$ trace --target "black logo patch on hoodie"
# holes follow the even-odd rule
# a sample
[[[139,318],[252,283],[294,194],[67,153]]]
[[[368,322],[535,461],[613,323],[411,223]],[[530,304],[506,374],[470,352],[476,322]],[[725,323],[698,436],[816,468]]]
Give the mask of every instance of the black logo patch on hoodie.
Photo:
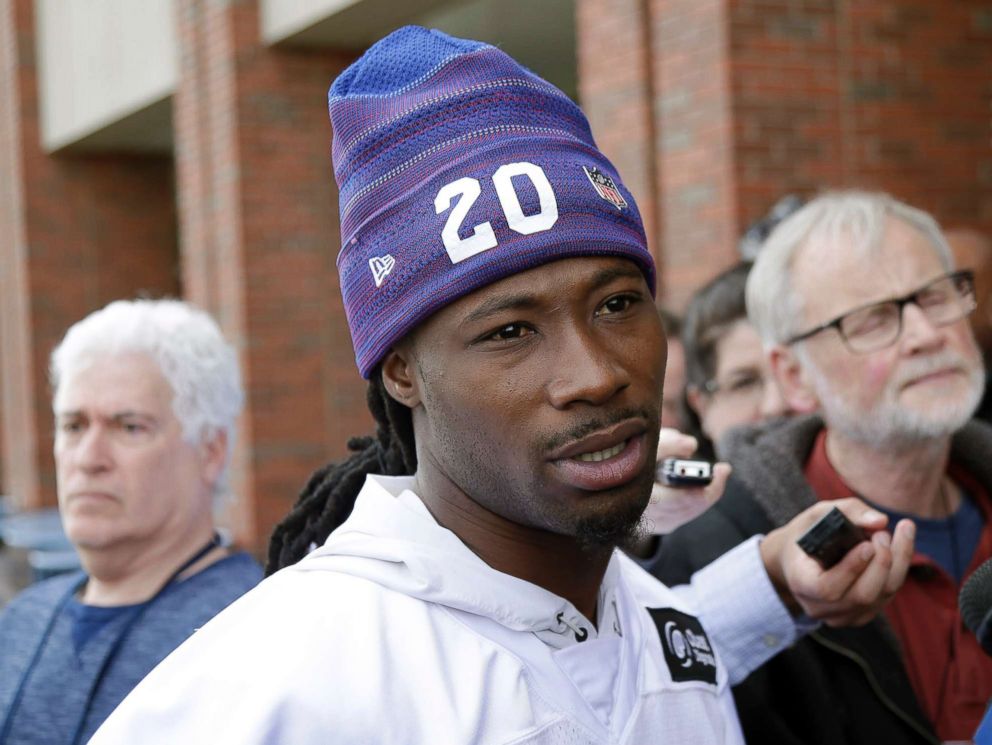
[[[660,633],[662,647],[672,680],[676,682],[698,681],[716,685],[717,670],[715,655],[707,635],[698,619],[695,617],[671,608],[657,609],[648,608],[649,612]]]

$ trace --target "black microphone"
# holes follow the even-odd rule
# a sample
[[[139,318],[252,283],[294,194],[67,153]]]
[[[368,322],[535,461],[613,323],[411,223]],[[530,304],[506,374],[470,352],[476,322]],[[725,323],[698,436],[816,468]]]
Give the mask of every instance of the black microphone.
[[[987,654],[992,655],[992,558],[979,566],[963,585],[959,597],[959,606],[962,618],[965,624],[976,636],[982,648]]]

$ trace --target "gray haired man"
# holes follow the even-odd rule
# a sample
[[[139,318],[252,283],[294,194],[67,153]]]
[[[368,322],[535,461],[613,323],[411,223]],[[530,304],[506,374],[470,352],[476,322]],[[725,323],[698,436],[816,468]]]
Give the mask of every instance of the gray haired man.
[[[55,449],[59,506],[65,532],[79,553],[84,571],[50,579],[25,590],[0,614],[0,744],[63,745],[85,742],[127,693],[162,659],[214,615],[258,582],[262,570],[250,555],[230,552],[221,545],[213,520],[213,498],[222,490],[235,424],[243,399],[236,354],[209,316],[180,301],[116,301],[72,326],[51,357],[56,432]]]
[[[956,599],[961,582],[992,553],[991,430],[971,419],[983,391],[983,365],[966,317],[976,307],[971,273],[956,269],[945,239],[931,216],[882,194],[837,191],[817,198],[780,224],[762,247],[747,286],[748,311],[763,340],[773,373],[789,406],[807,416],[740,431],[730,437],[726,456],[736,470],[724,498],[713,511],[670,538],[660,576],[671,582],[755,532],[781,524],[813,502],[858,496],[896,520],[909,517],[917,531],[916,550],[907,579],[881,618],[862,629],[818,631],[740,686],[736,694],[746,736],[753,741],[824,743],[935,741],[971,739],[992,691],[992,663],[960,621]]]

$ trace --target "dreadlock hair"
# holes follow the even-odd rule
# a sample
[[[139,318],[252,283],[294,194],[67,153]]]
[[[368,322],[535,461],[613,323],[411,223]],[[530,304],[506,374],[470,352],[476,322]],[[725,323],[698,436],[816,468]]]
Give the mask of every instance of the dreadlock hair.
[[[367,403],[376,423],[376,435],[350,438],[346,446],[353,454],[344,461],[325,465],[313,473],[290,513],[275,527],[269,542],[266,576],[298,561],[306,555],[314,544],[321,545],[333,530],[343,523],[351,513],[358,494],[368,474],[374,473],[393,476],[411,475],[416,471],[417,462],[411,410],[393,399],[385,390],[380,365],[372,370],[367,391]]]

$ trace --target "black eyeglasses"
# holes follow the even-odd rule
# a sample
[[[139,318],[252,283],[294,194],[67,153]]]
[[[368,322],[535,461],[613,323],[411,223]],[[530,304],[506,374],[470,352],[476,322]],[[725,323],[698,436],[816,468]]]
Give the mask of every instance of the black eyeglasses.
[[[790,345],[809,338],[828,329],[836,329],[843,341],[850,350],[857,353],[867,353],[889,346],[899,338],[902,328],[903,307],[911,303],[917,306],[931,323],[937,326],[947,325],[968,315],[976,306],[973,271],[961,270],[941,277],[905,296],[863,306],[850,311],[828,322],[792,337],[785,342]]]

